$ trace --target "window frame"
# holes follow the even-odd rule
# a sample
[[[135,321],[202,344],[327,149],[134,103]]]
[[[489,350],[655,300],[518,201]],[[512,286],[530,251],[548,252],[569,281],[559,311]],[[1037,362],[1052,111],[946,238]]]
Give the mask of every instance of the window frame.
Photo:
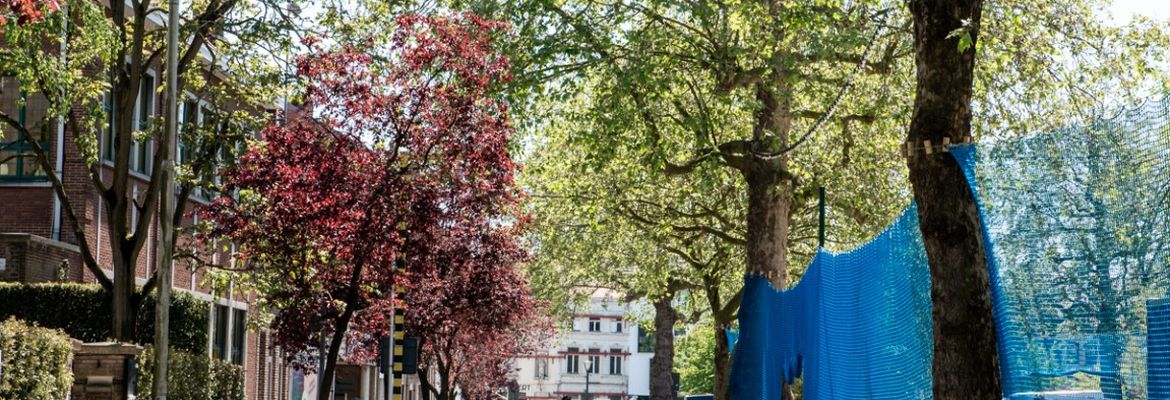
[[[544,358],[536,358],[535,361],[535,366],[534,379],[540,380],[549,378],[549,360]]]
[[[566,359],[566,374],[576,375],[580,373],[580,354],[566,354],[565,361]]]
[[[32,153],[32,146],[23,132],[16,131],[16,140],[10,143],[0,142],[0,152],[12,152],[15,161],[14,171],[10,173],[0,174],[0,182],[43,182],[48,180],[47,172],[41,175],[25,175],[26,163],[30,158],[33,163],[37,163],[37,155]],[[2,76],[0,79],[12,79],[20,89],[17,98],[16,110],[17,123],[27,128],[27,118],[28,94],[23,88],[18,78],[14,76]],[[1,129],[8,129],[6,125]],[[11,160],[6,160],[5,163]]]
[[[157,73],[152,69],[146,69],[140,81],[139,92],[136,98],[134,116],[136,127],[135,131],[145,132],[152,128],[150,118],[154,116],[157,108],[157,90],[158,86]],[[144,141],[131,140],[131,145],[129,170],[135,173],[149,176],[152,172],[152,163],[154,155],[154,140],[149,138]],[[143,103],[146,99],[151,103],[146,105],[149,109],[144,116]],[[151,84],[149,89],[143,87],[148,77]],[[149,92],[149,96],[142,95]]]
[[[601,332],[601,318],[591,317],[588,320],[588,332]]]
[[[208,342],[208,358],[244,367],[247,359],[247,340],[248,336],[246,330],[247,318],[247,309],[237,307],[230,302],[218,302],[212,302]],[[221,320],[223,324],[221,328],[220,324]]]

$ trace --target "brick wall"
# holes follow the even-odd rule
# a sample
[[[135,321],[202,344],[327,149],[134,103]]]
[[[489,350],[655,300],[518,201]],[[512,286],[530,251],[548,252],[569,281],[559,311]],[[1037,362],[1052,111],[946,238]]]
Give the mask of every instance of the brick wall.
[[[5,258],[5,268],[0,273],[0,281],[25,282],[78,281],[81,277],[82,264],[76,246],[29,234],[13,233],[0,233],[0,258]]]
[[[124,399],[128,384],[126,365],[134,365],[134,358],[140,355],[142,348],[137,346],[106,343],[97,343],[93,344],[75,344],[72,368],[74,376],[74,382],[71,392],[71,399],[76,400],[111,400]],[[108,392],[102,391],[94,391],[90,381],[96,377],[112,377],[112,390]]]
[[[0,280],[34,282],[56,280],[61,260],[69,260],[67,280],[92,283],[97,281],[94,276],[83,264],[78,245],[85,241],[101,269],[110,270],[113,260],[109,227],[110,212],[99,196],[77,142],[75,132],[63,131],[61,181],[78,221],[67,218],[68,212],[63,207],[58,241],[47,239],[53,237],[53,207],[56,194],[47,179],[39,182],[0,182],[0,202],[5,205],[0,220],[0,235],[7,233],[17,234],[8,241],[0,241],[0,257],[5,258],[7,269],[0,272]],[[245,383],[247,398],[287,398],[289,374],[282,355],[271,347],[265,347],[261,353],[260,334],[249,331],[246,336]],[[211,296],[211,287],[203,284],[206,271],[179,260],[174,271],[174,287]],[[144,280],[155,270],[158,219],[152,221],[146,242],[137,258],[134,275]],[[54,123],[47,139],[51,165],[57,165],[58,130]],[[129,179],[131,188],[137,188],[141,199],[149,185],[149,177],[132,173]],[[43,115],[47,103],[34,95],[28,102],[26,109],[30,115]],[[201,254],[202,261],[226,266],[229,257],[225,251],[214,254]],[[113,169],[103,162],[98,168],[101,181],[107,186],[112,183]],[[161,114],[166,104],[161,95],[153,102],[155,114]],[[211,85],[219,84],[219,78],[206,72],[204,79]],[[196,200],[185,202],[188,214],[201,205]],[[188,238],[179,238],[179,249],[189,249],[192,244]],[[231,300],[249,303],[251,298],[233,295]],[[83,132],[79,134],[100,138],[99,132]],[[162,71],[161,63],[155,63],[153,71]],[[73,232],[76,225],[81,225],[81,235]],[[156,75],[156,84],[162,84],[161,75]],[[269,383],[270,379],[285,379],[277,383]],[[269,352],[276,354],[269,363]],[[188,218],[186,224],[194,223]]]

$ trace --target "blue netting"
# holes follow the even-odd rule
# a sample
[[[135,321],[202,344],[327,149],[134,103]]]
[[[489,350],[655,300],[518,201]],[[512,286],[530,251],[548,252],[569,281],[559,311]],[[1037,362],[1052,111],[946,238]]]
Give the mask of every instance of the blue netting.
[[[787,291],[777,291],[761,276],[746,277],[740,312],[740,330],[732,365],[732,399],[780,399],[781,377],[790,381],[804,370],[803,392],[806,399],[908,399],[930,397],[931,326],[929,274],[914,207],[904,212],[901,218],[869,243],[851,252],[840,254],[818,253],[798,285]]]
[[[1091,125],[982,146],[960,146],[951,150],[967,174],[979,202],[990,263],[1005,396],[1013,399],[1056,398],[1084,398],[1107,399],[1170,399],[1170,239],[1170,133],[1168,101],[1164,100]],[[930,324],[929,276],[913,206],[900,219],[870,243],[854,251],[838,255],[818,254],[801,282],[789,291],[777,292],[762,278],[748,276],[740,312],[741,334],[735,348],[731,382],[733,399],[780,399],[780,382],[803,374],[805,399],[930,399]]]
[[[966,146],[953,150],[976,191],[993,263],[992,285],[998,290],[995,307],[1006,395],[1070,389],[1100,391],[1103,399],[1167,399],[1166,333],[1157,329],[1169,322],[1163,304],[1170,285],[1170,177],[1170,130],[1167,125],[1167,101],[1160,101],[1087,126],[984,146]]]

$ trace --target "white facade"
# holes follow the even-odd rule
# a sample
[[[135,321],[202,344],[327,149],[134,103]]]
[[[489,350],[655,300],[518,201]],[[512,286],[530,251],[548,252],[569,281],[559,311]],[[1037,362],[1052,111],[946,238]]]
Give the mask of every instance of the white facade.
[[[596,400],[624,400],[649,395],[649,374],[651,353],[638,353],[638,327],[625,319],[629,304],[620,303],[620,294],[607,290],[598,290],[591,296],[588,308],[582,312],[574,315],[571,330],[563,333],[542,353],[520,357],[515,360],[516,369],[514,377],[522,393],[530,400],[559,400],[566,396],[574,400],[583,400],[588,379],[589,398]]]

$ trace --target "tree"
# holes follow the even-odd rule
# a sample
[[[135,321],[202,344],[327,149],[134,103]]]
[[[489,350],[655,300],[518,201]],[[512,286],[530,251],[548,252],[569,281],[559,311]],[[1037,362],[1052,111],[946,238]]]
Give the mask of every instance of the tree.
[[[471,399],[485,399],[506,383],[512,368],[512,357],[524,354],[534,354],[546,344],[545,337],[551,328],[534,298],[519,267],[526,255],[512,229],[485,229],[470,230],[446,239],[426,237],[448,243],[449,247],[411,260],[406,277],[408,289],[404,295],[407,335],[420,337],[419,376],[424,399],[453,400],[458,396]],[[435,232],[439,235],[450,235],[445,232]]]
[[[914,0],[909,5],[915,21],[914,29],[917,78],[914,112],[907,138],[914,151],[907,161],[920,220],[920,227],[930,266],[934,348],[932,365],[934,399],[997,399],[1002,397],[988,266],[977,206],[967,180],[955,159],[932,147],[943,142],[944,138],[959,143],[971,133],[971,101],[974,89],[975,46],[978,42],[983,1],[979,0],[951,1]]]
[[[45,114],[27,119],[7,114],[0,115],[4,125],[17,133],[9,144],[21,149],[13,158],[50,182],[63,214],[60,240],[78,245],[85,269],[112,294],[112,337],[126,341],[134,337],[136,316],[144,298],[157,284],[156,276],[150,273],[139,291],[135,279],[144,246],[151,240],[158,214],[163,156],[175,145],[165,139],[156,117],[155,78],[148,73],[166,52],[163,28],[151,22],[152,14],[167,11],[146,0],[107,9],[100,3],[79,0],[44,3],[64,10],[34,18],[21,17],[4,28],[6,45],[0,52],[0,70],[17,80],[25,101],[48,105]],[[286,36],[259,37],[288,26],[288,20],[275,11],[287,8],[277,0],[216,0],[191,3],[189,9],[179,11],[188,23],[183,26],[178,70],[181,75],[177,89],[218,109],[203,125],[184,123],[183,146],[187,151],[180,173],[179,198],[185,200],[197,192],[216,193],[212,177],[217,172],[221,153],[239,143],[270,91],[268,68],[248,68],[250,74],[239,74],[237,68],[256,65],[255,42],[278,43]],[[52,164],[53,145],[64,146],[48,132],[59,120],[72,137],[83,166],[67,162]],[[85,213],[89,198],[99,197],[104,226],[91,227]],[[91,187],[80,190],[62,183],[78,172]],[[188,202],[178,201],[174,225],[181,227]],[[98,247],[108,248],[113,258],[108,265],[99,261]],[[14,1],[9,8],[28,11],[24,1]],[[237,11],[263,9],[246,17]]]
[[[518,259],[506,236],[494,227],[512,216],[518,196],[512,185],[514,165],[507,148],[510,131],[506,105],[492,96],[496,86],[508,78],[508,63],[493,49],[492,34],[502,25],[471,15],[440,17],[409,15],[397,18],[397,30],[388,44],[370,41],[362,48],[347,44],[328,49],[316,39],[306,42],[314,52],[298,60],[298,76],[307,86],[301,100],[307,109],[289,116],[287,124],[272,123],[226,177],[225,189],[239,196],[220,198],[203,214],[215,223],[206,238],[227,239],[239,245],[247,268],[240,271],[261,297],[260,305],[275,312],[272,322],[278,344],[290,351],[294,365],[311,369],[315,356],[307,350],[326,347],[320,398],[326,400],[343,342],[352,358],[368,358],[378,337],[386,333],[396,283],[394,268],[401,263],[411,276],[447,278],[458,274],[491,273],[485,267],[509,268],[512,264],[490,265],[492,256],[504,263]],[[449,263],[460,256],[472,256],[488,265]],[[524,289],[510,286],[498,290],[522,294]],[[452,300],[481,301],[464,297]]]
[[[624,162],[591,162],[578,156],[588,150],[571,140],[591,123],[576,119],[573,113],[566,113],[562,124],[542,128],[539,144],[526,153],[522,185],[533,195],[527,206],[534,218],[531,240],[536,251],[530,270],[536,281],[549,284],[542,292],[553,294],[547,298],[566,309],[578,299],[562,296],[586,292],[574,289],[585,287],[607,287],[623,292],[626,301],[642,301],[655,304],[652,331],[671,336],[677,323],[695,323],[705,314],[704,323],[714,324],[721,331],[734,322],[742,280],[731,266],[742,260],[742,200],[734,176],[724,173],[724,179],[692,180],[681,178],[666,179],[654,174],[646,174]],[[652,386],[652,395],[672,396],[671,337],[667,335],[655,348],[655,359],[667,365],[654,371],[651,381],[664,383]],[[716,360],[717,385],[704,391],[721,393],[725,388],[730,356],[725,341],[710,356]],[[718,193],[705,196],[699,193]]]
[[[718,4],[654,1],[571,2],[484,3],[481,8],[510,15],[521,32],[518,48],[534,49],[516,58],[524,63],[518,81],[536,85],[516,90],[521,98],[537,98],[520,110],[533,121],[554,116],[579,124],[568,141],[553,140],[533,152],[552,152],[566,144],[575,150],[559,159],[583,166],[562,178],[565,186],[578,187],[586,174],[617,182],[622,191],[594,190],[596,197],[623,197],[663,204],[661,197],[634,196],[653,173],[683,179],[694,189],[668,192],[680,204],[693,204],[722,194],[695,180],[714,181],[720,172],[738,173],[746,214],[725,214],[749,224],[744,230],[749,273],[774,272],[780,260],[796,266],[781,269],[790,274],[799,271],[800,251],[812,247],[808,231],[795,228],[814,214],[808,210],[814,187],[824,184],[830,188],[830,237],[844,233],[843,248],[877,231],[905,205],[902,162],[889,149],[905,139],[902,133],[913,109],[908,97],[896,94],[911,91],[911,19],[907,11],[888,2],[758,2]],[[1117,28],[1097,24],[1097,1],[1034,1],[992,2],[988,12],[998,16],[980,55],[990,60],[977,66],[974,95],[979,134],[1003,137],[1067,122],[1085,104],[1093,104],[1107,93],[1131,94],[1162,83],[1133,71],[1149,72],[1165,55],[1150,51],[1149,43],[1165,43],[1164,26],[1144,22]],[[600,204],[580,197],[566,197],[566,204],[580,204],[579,213],[589,212]],[[530,127],[540,146],[548,135],[548,125],[537,122]],[[751,236],[750,231],[769,233],[767,224],[785,234]],[[1139,68],[1122,68],[1118,60],[1133,60]],[[1064,54],[1075,54],[1077,64],[1062,62]],[[750,237],[774,240],[765,247]],[[658,220],[662,227],[678,220]],[[774,212],[787,217],[767,220]],[[623,180],[625,172],[638,178]]]

